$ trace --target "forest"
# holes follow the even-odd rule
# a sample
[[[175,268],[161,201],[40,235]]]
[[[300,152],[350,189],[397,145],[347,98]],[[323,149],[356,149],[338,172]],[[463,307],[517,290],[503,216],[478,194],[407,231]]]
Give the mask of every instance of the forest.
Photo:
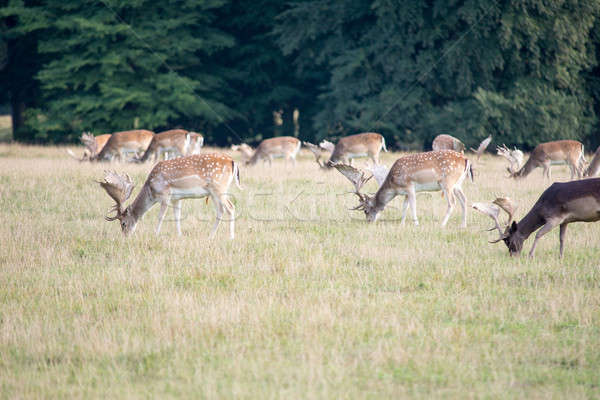
[[[14,141],[48,143],[75,142],[84,130],[98,134],[136,128],[158,131],[179,127],[203,133],[207,143],[221,146],[245,141],[253,143],[270,136],[294,135],[308,141],[368,131],[383,133],[389,146],[396,149],[426,149],[435,135],[448,132],[472,146],[491,134],[496,142],[531,150],[539,142],[560,139],[580,139],[590,151],[600,144],[598,133],[600,93],[600,1],[556,0],[416,0],[405,3],[387,0],[296,0],[288,3],[276,0],[239,1],[235,0],[0,0],[0,109],[12,115]]]

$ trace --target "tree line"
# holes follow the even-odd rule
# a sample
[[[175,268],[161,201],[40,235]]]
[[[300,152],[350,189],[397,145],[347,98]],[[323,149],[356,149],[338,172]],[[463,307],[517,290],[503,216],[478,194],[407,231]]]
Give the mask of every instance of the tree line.
[[[207,143],[222,145],[280,135],[298,135],[301,139],[314,141],[367,131],[381,132],[392,147],[420,149],[428,146],[435,135],[448,132],[473,146],[491,133],[497,142],[529,149],[539,142],[558,139],[579,139],[590,148],[600,144],[597,132],[600,100],[599,32],[600,1],[558,0],[473,1],[417,0],[403,3],[389,0],[297,0],[289,3],[276,0],[239,1],[235,0],[0,0],[0,104],[10,104],[16,141],[63,142],[76,140],[83,131],[106,133],[138,127],[158,131],[179,126],[204,133]]]

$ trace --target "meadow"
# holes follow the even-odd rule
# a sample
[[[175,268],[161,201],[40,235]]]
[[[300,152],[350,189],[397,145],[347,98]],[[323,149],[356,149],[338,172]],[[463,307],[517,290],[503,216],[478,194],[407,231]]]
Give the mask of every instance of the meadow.
[[[117,223],[103,220],[112,202],[96,182],[107,168],[128,172],[137,184],[135,196],[152,165],[80,163],[67,157],[64,147],[40,147],[0,143],[0,398],[400,398],[600,398],[600,223],[569,225],[564,259],[558,258],[558,229],[542,238],[533,257],[510,258],[503,243],[489,244],[498,234],[486,231],[493,221],[469,208],[467,229],[460,229],[460,210],[457,206],[446,228],[439,228],[447,203],[438,193],[417,195],[419,226],[400,224],[401,198],[395,198],[377,223],[367,224],[362,213],[347,210],[357,204],[348,181],[336,171],[320,171],[310,154],[302,152],[295,168],[279,162],[240,169],[243,192],[232,186],[232,196],[237,209],[236,240],[228,240],[227,224],[222,223],[214,240],[207,239],[215,215],[212,202],[184,200],[181,238],[177,236],[170,212],[159,236],[154,234],[159,206],[146,214],[132,237],[124,239]],[[462,185],[469,203],[508,195],[519,204],[518,217],[522,217],[549,184],[539,169],[522,182],[506,178],[505,161],[487,154],[475,166],[475,181]],[[567,167],[552,167],[553,180],[568,180]],[[400,153],[382,153],[382,161],[389,166]],[[370,181],[365,190],[373,192],[377,185]],[[531,249],[532,237],[525,244],[524,251]]]

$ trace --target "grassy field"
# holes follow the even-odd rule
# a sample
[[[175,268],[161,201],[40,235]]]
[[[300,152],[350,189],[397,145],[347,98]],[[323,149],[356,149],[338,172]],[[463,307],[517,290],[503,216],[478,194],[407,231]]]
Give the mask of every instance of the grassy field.
[[[446,206],[439,194],[417,196],[420,227],[399,224],[400,197],[394,200],[377,223],[367,225],[362,214],[347,210],[356,203],[348,182],[335,171],[320,172],[309,154],[303,154],[296,169],[277,162],[273,168],[264,165],[240,169],[244,191],[233,189],[238,215],[235,241],[229,241],[226,223],[221,225],[214,241],[206,240],[214,217],[213,203],[195,199],[183,202],[183,237],[177,237],[173,220],[166,221],[159,237],[154,235],[158,206],[146,215],[132,238],[123,239],[118,224],[102,219],[112,202],[96,182],[107,165],[82,163],[69,159],[62,148],[0,144],[0,388],[1,398],[177,398],[525,398],[600,398],[600,223],[570,225],[564,260],[558,259],[558,229],[539,242],[535,258],[509,258],[505,245],[487,243],[497,235],[486,231],[492,220],[469,209],[468,228],[460,229],[460,213],[456,209],[445,230],[439,227]],[[463,186],[469,202],[493,200],[497,195],[509,196],[520,203],[519,217],[524,215],[547,185],[539,169],[523,182],[506,179],[503,160],[488,155],[475,165],[476,181]],[[152,165],[113,164],[109,167],[130,173],[140,188]],[[569,175],[566,167],[552,167],[553,179],[566,180]],[[382,160],[389,166],[399,154],[385,153]],[[374,181],[366,189],[375,190]]]
[[[0,142],[8,142],[12,139],[12,135],[11,116],[9,115],[0,115]]]

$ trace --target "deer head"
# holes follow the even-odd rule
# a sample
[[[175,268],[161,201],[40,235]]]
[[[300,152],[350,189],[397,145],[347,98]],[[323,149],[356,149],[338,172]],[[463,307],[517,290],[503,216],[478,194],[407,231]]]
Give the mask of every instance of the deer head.
[[[324,150],[322,147],[316,145],[309,142],[303,142],[303,145],[309,149],[313,154],[315,157],[315,159],[320,168],[326,169],[326,168],[325,164],[321,161],[321,157],[323,156]]]
[[[86,148],[89,153],[90,157],[94,155],[98,152],[98,148],[96,140],[94,136],[94,135],[89,132],[84,132],[81,137],[80,139],[82,143]]]
[[[122,231],[127,236],[135,230],[137,220],[130,210],[123,205],[129,198],[135,186],[130,176],[127,174],[120,175],[113,171],[105,171],[105,175],[104,182],[98,182],[111,198],[115,201],[115,205],[109,210],[109,213],[115,211],[116,213],[113,217],[106,215],[105,218],[108,221],[113,221],[119,219]]]
[[[511,256],[517,255],[521,252],[524,239],[518,234],[518,229],[517,222],[514,221],[514,214],[518,207],[510,198],[506,197],[502,198],[496,198],[492,204],[486,203],[473,203],[472,207],[478,211],[488,216],[494,220],[495,226],[487,230],[497,229],[499,233],[499,238],[493,241],[489,243],[496,243],[500,241],[504,241],[508,248]],[[504,210],[507,213],[509,218],[506,224],[502,227],[498,220],[500,209]]]
[[[354,185],[355,189],[353,193],[357,195],[359,200],[359,205],[351,209],[352,210],[364,211],[366,218],[368,222],[373,222],[376,220],[379,213],[375,206],[375,197],[360,192],[365,183],[369,181],[374,175],[366,176],[365,172],[358,169],[347,164],[339,163],[330,163],[330,166],[336,168],[341,173]]]

